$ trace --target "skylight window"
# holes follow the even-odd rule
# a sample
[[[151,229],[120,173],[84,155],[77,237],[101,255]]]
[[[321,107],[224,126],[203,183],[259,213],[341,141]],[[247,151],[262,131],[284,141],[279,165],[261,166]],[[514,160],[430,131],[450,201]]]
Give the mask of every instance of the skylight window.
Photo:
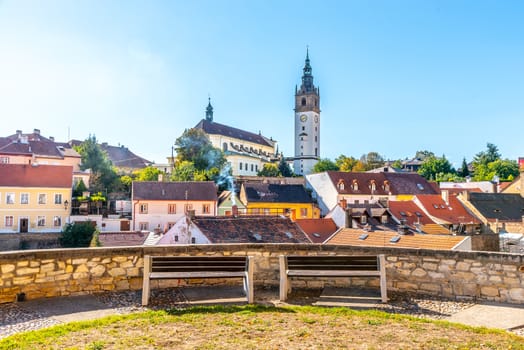
[[[406,213],[403,211],[401,211],[400,214],[402,216],[406,216]]]
[[[435,209],[439,209],[439,205],[437,204],[433,204],[433,206]]]
[[[257,241],[261,241],[262,239],[261,235],[258,233],[254,233],[253,236]]]
[[[445,209],[445,205],[441,204],[440,207],[440,208]]]
[[[293,234],[289,232],[285,232],[285,235],[290,239],[294,238],[293,237]]]
[[[424,186],[422,184],[418,183],[417,182],[417,186],[419,190],[424,190]]]
[[[417,217],[422,217],[422,214],[420,212],[416,211],[415,214]]]
[[[365,233],[363,235],[362,233],[359,237],[359,240],[364,240],[370,235]]]
[[[390,239],[390,243],[396,243],[400,241],[401,237],[399,236],[395,236]]]
[[[318,233],[313,233],[312,235],[317,238],[320,238],[322,236]]]

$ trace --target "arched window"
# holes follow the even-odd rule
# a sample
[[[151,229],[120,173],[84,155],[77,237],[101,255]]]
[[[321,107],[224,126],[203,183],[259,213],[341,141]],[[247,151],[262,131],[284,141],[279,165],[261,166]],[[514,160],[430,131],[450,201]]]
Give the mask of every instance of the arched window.
[[[389,192],[390,190],[390,186],[389,181],[385,180],[387,181],[384,181],[384,185],[383,187],[385,192]]]
[[[306,105],[306,99],[304,96],[301,101],[301,105],[304,106]]]
[[[225,153],[228,149],[228,147],[227,142],[224,142],[223,145],[223,150]]]
[[[337,186],[340,191],[343,191],[345,188],[345,184],[343,180],[339,180],[338,184]]]
[[[374,180],[371,180],[371,182],[369,188],[370,188],[372,192],[376,191],[376,184]]]
[[[353,191],[358,191],[358,183],[356,179],[355,178],[352,182],[352,186],[351,186]]]

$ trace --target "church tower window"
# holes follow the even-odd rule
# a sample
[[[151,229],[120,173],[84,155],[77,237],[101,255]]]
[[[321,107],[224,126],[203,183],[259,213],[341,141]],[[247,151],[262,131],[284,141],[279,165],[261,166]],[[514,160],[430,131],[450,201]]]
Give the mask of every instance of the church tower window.
[[[305,106],[306,104],[306,98],[302,98],[301,103],[302,106]]]

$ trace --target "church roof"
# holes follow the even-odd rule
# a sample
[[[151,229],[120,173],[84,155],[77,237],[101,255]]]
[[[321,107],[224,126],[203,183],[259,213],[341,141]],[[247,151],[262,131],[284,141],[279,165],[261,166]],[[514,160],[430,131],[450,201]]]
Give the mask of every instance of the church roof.
[[[194,127],[200,129],[201,129],[208,134],[221,135],[229,137],[243,140],[249,142],[255,143],[266,146],[273,147],[273,143],[272,140],[269,140],[262,135],[253,133],[221,124],[203,119]]]
[[[254,202],[265,203],[269,202],[276,203],[312,203],[313,201],[309,194],[302,185],[288,184],[273,184],[245,183],[242,188],[245,191],[247,202]]]
[[[126,168],[141,169],[151,165],[152,162],[141,157],[137,155],[130,151],[127,147],[121,146],[111,146],[106,143],[102,143],[100,146],[102,150],[104,150],[114,166],[120,168]]]

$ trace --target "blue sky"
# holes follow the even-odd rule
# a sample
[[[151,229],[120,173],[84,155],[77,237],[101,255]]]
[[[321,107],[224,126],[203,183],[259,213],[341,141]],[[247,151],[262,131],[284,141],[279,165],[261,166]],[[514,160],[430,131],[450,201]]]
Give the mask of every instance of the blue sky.
[[[176,138],[203,118],[209,94],[215,110],[215,121],[268,136],[279,141],[279,149],[287,156],[293,156],[294,88],[300,81],[306,48],[308,44],[315,83],[321,91],[321,156],[333,159],[341,154],[358,157],[370,151],[377,151],[387,159],[412,157],[417,150],[428,150],[447,157],[458,167],[464,156],[469,160],[490,142],[496,144],[504,157],[514,159],[524,155],[522,131],[524,124],[524,2],[520,1],[220,1],[46,1],[0,0],[0,136],[7,136],[20,129],[27,133],[38,127],[44,136],[54,136],[57,140],[82,139],[94,133],[100,142],[127,146],[136,153],[158,163],[164,163]]]

